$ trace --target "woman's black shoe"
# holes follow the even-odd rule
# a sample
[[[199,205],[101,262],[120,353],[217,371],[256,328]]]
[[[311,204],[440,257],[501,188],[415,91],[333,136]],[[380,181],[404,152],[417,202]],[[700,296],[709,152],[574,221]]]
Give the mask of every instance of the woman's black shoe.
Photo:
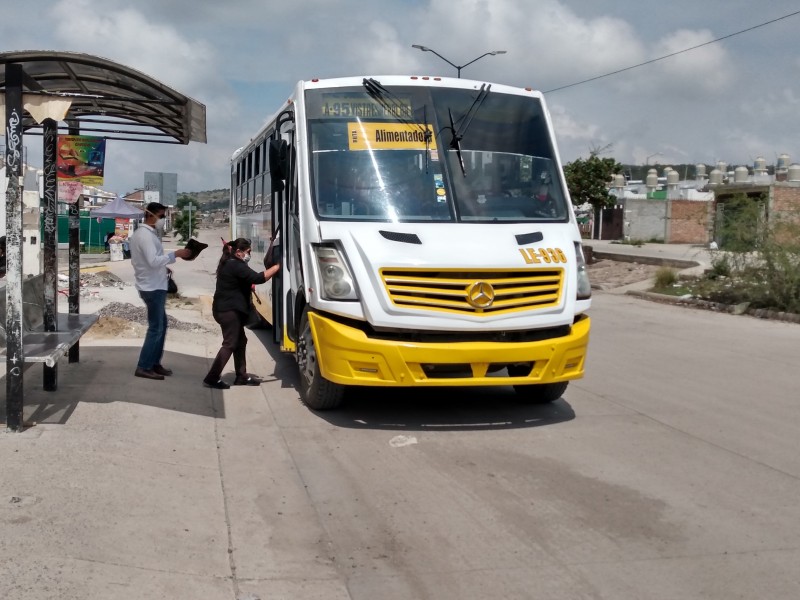
[[[205,380],[203,382],[204,386],[210,388],[222,390],[229,389],[230,385],[221,380],[214,382],[209,382]]]
[[[258,386],[263,382],[258,378],[251,376],[246,377],[248,378],[235,378],[234,385],[239,385]]]

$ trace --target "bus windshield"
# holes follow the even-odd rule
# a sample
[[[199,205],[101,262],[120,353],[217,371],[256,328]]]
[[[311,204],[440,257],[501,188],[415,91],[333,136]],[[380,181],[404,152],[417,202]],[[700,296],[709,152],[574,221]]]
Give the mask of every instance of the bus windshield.
[[[491,92],[489,85],[478,90],[405,86],[383,86],[373,80],[365,80],[365,87],[305,91],[311,159],[310,170],[314,204],[320,220],[366,220],[400,222],[427,221],[567,221],[568,212],[554,151],[541,104],[537,98]]]

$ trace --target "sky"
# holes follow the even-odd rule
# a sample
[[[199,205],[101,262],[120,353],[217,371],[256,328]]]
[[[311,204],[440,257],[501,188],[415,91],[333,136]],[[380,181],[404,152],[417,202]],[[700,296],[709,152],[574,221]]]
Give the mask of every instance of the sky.
[[[412,44],[426,45],[459,66],[491,50],[507,50],[505,55],[487,56],[461,70],[464,78],[542,90],[551,113],[563,164],[587,156],[594,150],[625,164],[669,165],[687,163],[750,165],[760,156],[773,165],[784,152],[800,163],[800,46],[797,42],[800,14],[677,55],[579,85],[571,85],[715,40],[800,11],[800,2],[776,0],[758,5],[750,0],[649,2],[645,0],[326,0],[234,0],[226,2],[199,0],[28,0],[24,2],[0,0],[0,51],[51,50],[82,52],[106,58],[141,71],[207,106],[207,144],[178,145],[148,144],[108,140],[104,189],[123,195],[143,186],[144,171],[178,173],[178,193],[228,188],[229,159],[279,107],[299,80],[342,76],[395,74],[455,76],[457,70],[434,54],[411,48]],[[41,167],[41,138],[30,134],[24,140],[30,164]]]

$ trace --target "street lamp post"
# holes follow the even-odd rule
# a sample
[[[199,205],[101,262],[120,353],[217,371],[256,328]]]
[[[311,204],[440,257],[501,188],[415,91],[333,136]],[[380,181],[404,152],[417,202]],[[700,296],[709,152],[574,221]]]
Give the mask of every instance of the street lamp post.
[[[493,55],[491,56],[508,53],[504,50],[498,50],[487,52],[483,54],[463,65],[459,66],[453,63],[434,50],[425,46],[415,44],[411,46],[424,52],[431,52],[452,66],[457,69],[457,75],[460,79],[461,70],[486,56]]]
[[[663,153],[659,152],[657,152],[655,153],[650,155],[646,157],[646,165],[644,166],[649,166],[649,162],[650,158],[661,155]]]

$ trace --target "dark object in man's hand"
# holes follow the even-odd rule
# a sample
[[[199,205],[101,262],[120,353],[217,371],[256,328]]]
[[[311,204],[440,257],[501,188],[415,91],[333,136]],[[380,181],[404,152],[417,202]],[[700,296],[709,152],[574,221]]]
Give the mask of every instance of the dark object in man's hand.
[[[200,242],[194,238],[190,238],[187,243],[186,247],[191,253],[191,257],[183,259],[190,261],[195,259],[199,255],[201,251],[208,247],[208,244]]]

